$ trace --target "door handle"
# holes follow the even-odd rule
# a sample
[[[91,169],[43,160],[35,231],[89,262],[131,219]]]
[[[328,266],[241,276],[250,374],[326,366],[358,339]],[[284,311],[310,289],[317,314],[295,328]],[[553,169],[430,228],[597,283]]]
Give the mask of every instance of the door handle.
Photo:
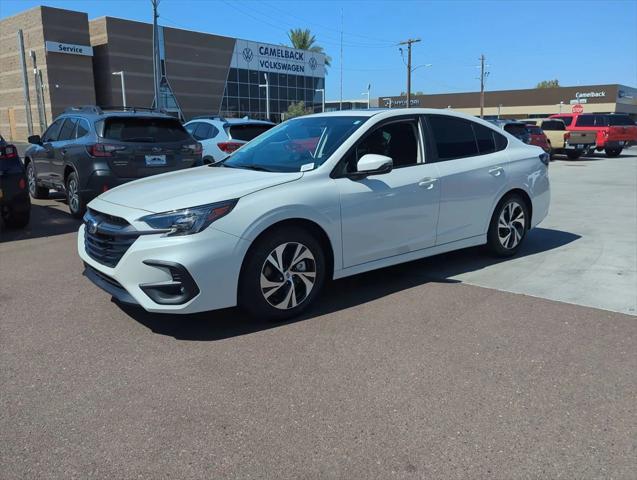
[[[490,174],[495,177],[496,177],[500,176],[503,172],[503,168],[498,166],[499,167],[495,167],[488,170],[489,174]]]
[[[418,184],[419,187],[423,187],[429,190],[433,189],[435,184],[436,183],[438,179],[437,178],[433,178],[427,177],[428,178],[423,178]]]

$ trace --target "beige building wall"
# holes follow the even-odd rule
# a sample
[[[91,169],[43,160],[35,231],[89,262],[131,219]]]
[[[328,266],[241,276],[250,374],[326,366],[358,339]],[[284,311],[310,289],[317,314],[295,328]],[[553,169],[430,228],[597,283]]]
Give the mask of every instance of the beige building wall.
[[[33,61],[29,54],[31,50],[35,53],[38,67],[42,73],[44,88],[44,109],[47,123],[71,105],[95,104],[92,62],[92,57],[50,52],[45,52],[45,41],[51,41],[82,45],[89,45],[88,17],[85,13],[46,7],[37,7],[0,21],[0,131],[5,137],[15,141],[25,141],[28,134],[27,121],[17,35],[19,29],[23,30],[33,129],[33,134],[42,134],[38,110],[36,86],[33,70]]]
[[[153,101],[154,93],[152,67],[152,25],[145,23],[110,17],[102,17],[90,21],[91,44],[94,50],[95,87],[97,94],[97,104],[103,106],[122,106],[121,78],[112,76],[112,72],[124,71],[127,106],[150,107]],[[235,40],[228,37],[163,27],[167,78],[185,117],[217,113],[221,102]]]

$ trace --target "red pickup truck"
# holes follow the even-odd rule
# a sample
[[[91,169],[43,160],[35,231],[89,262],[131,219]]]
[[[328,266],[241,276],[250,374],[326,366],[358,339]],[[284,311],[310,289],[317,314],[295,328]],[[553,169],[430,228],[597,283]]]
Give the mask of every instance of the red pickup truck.
[[[596,131],[597,136],[596,149],[599,151],[604,150],[608,157],[616,157],[620,155],[623,148],[637,144],[637,127],[635,123],[628,115],[622,114],[556,114],[550,116],[553,118],[558,118],[564,121],[567,130],[591,130]]]

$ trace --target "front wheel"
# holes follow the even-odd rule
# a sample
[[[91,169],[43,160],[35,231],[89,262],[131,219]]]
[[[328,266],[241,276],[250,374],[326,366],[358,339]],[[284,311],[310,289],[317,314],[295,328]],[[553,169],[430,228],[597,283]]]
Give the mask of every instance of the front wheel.
[[[487,239],[487,245],[490,251],[497,256],[506,257],[514,255],[519,249],[524,239],[529,228],[530,217],[528,207],[526,201],[519,194],[511,194],[502,199],[494,211],[490,224]]]
[[[298,315],[310,306],[319,294],[325,280],[326,265],[324,252],[320,243],[305,230],[295,227],[287,227],[266,234],[251,247],[246,256],[239,283],[239,306],[255,317],[277,321],[281,321]]]
[[[49,189],[38,185],[36,172],[32,162],[29,162],[26,169],[28,185],[29,193],[33,199],[44,199],[48,198],[49,194]]]
[[[618,157],[621,153],[623,149],[621,148],[606,148],[605,150],[606,156],[611,158]]]
[[[79,186],[79,180],[76,173],[72,172],[68,177],[66,183],[66,193],[67,201],[71,215],[75,218],[82,218],[86,209],[86,204],[81,194]]]

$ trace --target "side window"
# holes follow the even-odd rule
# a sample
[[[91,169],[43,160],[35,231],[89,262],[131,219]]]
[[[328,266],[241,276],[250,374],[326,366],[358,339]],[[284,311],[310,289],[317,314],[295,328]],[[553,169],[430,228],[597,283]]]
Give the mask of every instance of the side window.
[[[478,149],[480,154],[486,154],[495,152],[496,150],[495,132],[491,129],[485,126],[475,123],[473,125],[474,132],[478,145]]]
[[[573,118],[574,117],[566,115],[568,116],[560,116],[559,119],[563,121],[566,127],[570,126],[573,120]]]
[[[609,126],[609,118],[605,115],[595,115],[595,126]]]
[[[184,126],[184,127],[188,132],[189,134],[193,135],[194,132],[198,125],[200,125],[201,122],[195,122]]]
[[[87,120],[83,118],[82,118],[78,120],[76,130],[76,138],[80,138],[88,134],[90,128]]]
[[[387,156],[392,158],[394,168],[398,168],[415,165],[419,164],[418,130],[416,121],[402,121],[384,125],[375,129],[361,141],[357,144],[353,152],[347,155],[343,171],[346,172],[355,172],[358,160],[365,154],[375,154]]]
[[[464,119],[442,115],[429,115],[428,120],[434,139],[438,156],[438,161],[442,161],[478,155],[479,152],[478,147],[472,126],[472,122]]]
[[[73,139],[75,138],[75,129],[77,120],[73,118],[67,118],[64,123],[60,131],[58,138],[59,141],[63,141]]]
[[[213,126],[209,124],[201,122],[194,131],[193,136],[196,140],[204,140],[212,138],[212,134]]]
[[[42,138],[42,142],[52,142],[57,140],[59,133],[61,127],[65,119],[59,119],[49,126],[49,127],[44,134]]]

